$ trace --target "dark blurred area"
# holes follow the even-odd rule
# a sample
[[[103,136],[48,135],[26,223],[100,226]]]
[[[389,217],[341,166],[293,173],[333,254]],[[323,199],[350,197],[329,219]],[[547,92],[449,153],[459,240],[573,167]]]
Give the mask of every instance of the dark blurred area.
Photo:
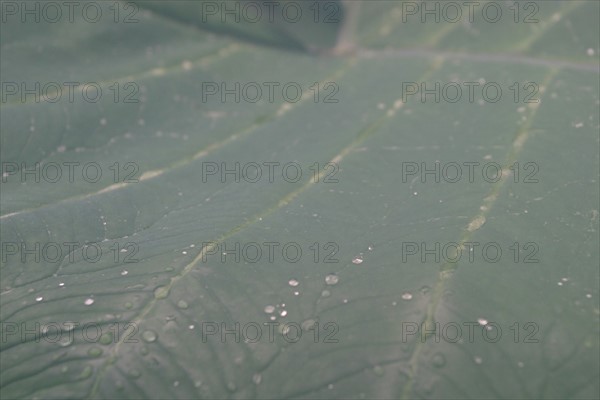
[[[189,0],[151,1],[138,0],[134,2],[142,9],[152,10],[165,17],[192,25],[204,30],[235,37],[247,41],[286,49],[292,51],[319,53],[335,46],[340,28],[348,13],[344,6],[344,2],[340,0],[296,1],[287,0],[271,1],[254,1],[250,0],[236,1]]]

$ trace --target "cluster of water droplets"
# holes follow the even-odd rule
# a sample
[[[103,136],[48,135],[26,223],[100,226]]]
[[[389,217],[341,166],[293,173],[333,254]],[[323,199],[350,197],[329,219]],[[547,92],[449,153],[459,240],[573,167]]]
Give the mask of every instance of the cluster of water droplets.
[[[326,286],[333,286],[338,284],[340,278],[337,274],[332,272],[325,276],[325,282]],[[264,309],[265,313],[270,315],[271,320],[276,320],[276,312],[279,307],[283,308],[284,306],[267,305]],[[296,289],[292,292],[294,296],[299,296],[301,292],[297,289],[300,285],[300,281],[295,278],[290,278],[287,283],[292,288]],[[356,265],[362,264],[364,261],[364,253],[361,252],[352,259],[352,263]],[[321,293],[321,297],[326,298],[332,295],[330,289],[324,289]],[[279,310],[279,316],[283,317],[287,315],[287,311],[283,310]],[[374,247],[372,244],[367,247],[368,252],[373,251]],[[348,299],[344,299],[343,302],[348,304]],[[408,297],[413,295],[407,294]]]
[[[281,317],[286,317],[288,313],[289,312],[285,309],[286,305],[285,303],[280,303],[282,304],[270,305],[265,306],[264,311],[266,314],[270,315],[269,319],[273,321],[277,320],[277,314]]]

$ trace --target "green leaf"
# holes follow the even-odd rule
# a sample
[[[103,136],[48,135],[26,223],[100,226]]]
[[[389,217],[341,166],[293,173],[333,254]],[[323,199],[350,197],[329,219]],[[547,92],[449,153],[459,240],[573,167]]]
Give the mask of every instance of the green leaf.
[[[339,11],[339,23],[313,22],[313,2],[301,3],[306,17],[296,25],[284,20],[235,23],[201,19],[202,2],[137,2],[139,9],[128,3],[101,2],[104,17],[92,24],[76,12],[73,20],[26,22],[7,14],[1,25],[2,81],[0,156],[2,171],[0,218],[2,242],[0,316],[2,326],[0,387],[2,398],[558,398],[599,398],[599,123],[599,3],[590,1],[520,2],[517,24],[512,3],[501,3],[503,19],[491,24],[477,8],[473,22],[422,21],[403,1],[331,2]],[[441,101],[409,92],[424,81],[429,86],[468,82],[479,85],[472,102],[465,88],[461,100],[450,102],[452,84]],[[264,89],[261,101],[234,100],[234,96],[207,95],[207,82],[232,86],[255,82]],[[15,86],[35,89],[35,83],[63,85],[62,97],[54,86],[47,86],[46,98],[11,93]],[[236,182],[234,176],[206,175],[207,167],[235,168],[236,162],[249,173]],[[280,89],[287,83],[299,84],[304,95],[295,102],[285,99]],[[504,90],[499,101],[482,98],[481,86],[495,83]],[[406,174],[408,166],[433,169],[437,162],[448,174]],[[483,165],[500,165],[503,175],[482,175]],[[93,98],[95,86],[103,90],[97,103],[81,96],[84,87]],[[295,183],[293,167],[283,176],[282,165],[298,165],[303,174]],[[254,163],[262,167],[262,178],[250,183]],[[279,83],[270,102],[264,82]],[[70,101],[64,83],[79,82]],[[462,179],[451,183],[456,164],[462,167]],[[269,181],[267,162],[280,162]],[[266,243],[278,243],[270,260]],[[136,23],[122,23],[133,9]],[[256,246],[263,250],[259,261],[253,262]],[[538,22],[522,22],[533,11]],[[297,326],[303,335],[292,344]],[[252,341],[258,325],[263,337]],[[295,247],[303,252],[294,263]],[[540,102],[525,103],[528,94]],[[94,165],[103,173],[96,181]],[[461,244],[461,260],[453,259]],[[63,176],[54,179],[57,164]]]

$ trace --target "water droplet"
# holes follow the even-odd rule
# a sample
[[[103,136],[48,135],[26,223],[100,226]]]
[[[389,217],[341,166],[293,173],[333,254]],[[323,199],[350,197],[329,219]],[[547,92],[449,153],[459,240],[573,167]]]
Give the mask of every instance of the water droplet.
[[[327,285],[335,285],[338,283],[339,279],[339,277],[335,274],[331,273],[333,274],[329,274],[325,277],[325,281]]]
[[[74,331],[73,330],[77,324],[77,323],[70,321],[68,321],[64,323],[65,329],[68,332]]]
[[[88,366],[85,367],[81,373],[78,378],[80,379],[84,379],[88,378],[92,375],[93,369],[92,367],[88,365]]]
[[[99,339],[99,343],[103,345],[108,345],[112,343],[113,341],[113,334],[112,332],[108,332],[102,334]]]
[[[296,296],[298,296],[300,293],[297,291],[296,290],[293,294]]]
[[[253,375],[252,379],[255,384],[258,385],[261,383],[262,379],[262,378],[261,374],[257,373]]]
[[[524,367],[524,363],[520,361],[517,363],[517,365],[519,368],[523,368]]]
[[[313,319],[309,319],[302,322],[301,325],[302,330],[307,331],[311,329],[315,325],[316,321]]]
[[[126,274],[127,276],[128,272],[127,270],[123,270],[121,273],[121,275],[125,276]]]
[[[65,283],[64,282],[60,282],[59,285],[59,287],[64,287]]]
[[[177,304],[177,308],[178,307],[181,309],[186,309],[188,308],[188,304],[187,302],[183,300],[179,300]]]
[[[335,387],[334,386],[333,384],[329,384],[328,387],[329,390],[331,390]]]
[[[446,269],[448,270],[444,270],[439,273],[440,274],[440,278],[445,279],[451,279],[455,272],[455,270],[451,269]]]
[[[592,296],[589,292],[587,295],[586,293],[586,298],[592,298]]]
[[[266,307],[265,305],[264,312],[268,314],[272,314],[275,310],[275,307],[271,305],[267,305]]]
[[[480,325],[484,326],[488,324],[488,320],[487,320],[483,318],[478,318],[477,320]]]
[[[154,331],[150,330],[147,330],[142,333],[142,339],[147,342],[153,342],[157,339],[157,335]]]
[[[362,256],[358,256],[352,259],[352,263],[357,265],[362,263],[363,262],[363,258]]]
[[[178,382],[180,381],[174,381],[173,384],[174,387],[178,387],[180,383]]]
[[[42,301],[43,299],[43,297],[41,296],[37,296],[35,300],[38,302]]]
[[[157,299],[163,299],[167,297],[169,293],[169,288],[166,286],[158,286],[154,291],[154,297]]]
[[[477,364],[482,364],[482,360],[483,361],[481,357],[477,356],[475,357],[474,358],[474,362]]]
[[[323,290],[321,294],[322,297],[326,298],[330,296],[331,294],[332,293],[328,290]]]
[[[280,310],[280,315],[281,317],[285,317],[287,315],[287,311],[286,310],[282,310],[281,312]]]
[[[475,218],[471,221],[467,227],[467,231],[471,232],[475,231],[479,229],[485,224],[486,220],[485,216],[480,215]]]
[[[402,296],[401,296],[403,300],[411,300],[413,296],[412,295],[412,294],[407,292],[407,293],[402,294]]]
[[[398,303],[394,301],[393,303],[392,301],[392,306],[396,306],[397,304]]]
[[[89,305],[88,306],[93,304],[94,303],[94,299],[90,298],[87,298],[84,302],[85,305]]]
[[[192,324],[187,327],[191,330],[193,330],[195,327],[195,325]]]
[[[440,368],[444,366],[446,362],[445,356],[444,355],[440,353],[435,353],[432,358],[432,362],[434,366]]]
[[[368,251],[372,251],[374,248],[374,246],[373,245],[369,245],[368,247]]]
[[[88,350],[88,355],[92,357],[97,357],[101,355],[103,351],[99,348],[97,347],[93,347]]]
[[[141,372],[139,370],[135,369],[132,369],[128,371],[128,375],[134,379],[136,379],[140,377],[141,376]]]
[[[299,285],[299,281],[295,279],[290,279],[288,282],[288,283],[291,287],[295,287]]]

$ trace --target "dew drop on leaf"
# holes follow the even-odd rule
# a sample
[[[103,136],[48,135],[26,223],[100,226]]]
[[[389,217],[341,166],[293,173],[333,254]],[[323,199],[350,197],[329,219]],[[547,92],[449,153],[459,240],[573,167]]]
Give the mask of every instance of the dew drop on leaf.
[[[142,333],[142,339],[147,342],[154,342],[157,338],[157,334],[153,331],[151,330],[147,330]]]
[[[327,285],[335,285],[338,283],[339,279],[339,277],[335,274],[329,274],[325,277],[325,281]]]

